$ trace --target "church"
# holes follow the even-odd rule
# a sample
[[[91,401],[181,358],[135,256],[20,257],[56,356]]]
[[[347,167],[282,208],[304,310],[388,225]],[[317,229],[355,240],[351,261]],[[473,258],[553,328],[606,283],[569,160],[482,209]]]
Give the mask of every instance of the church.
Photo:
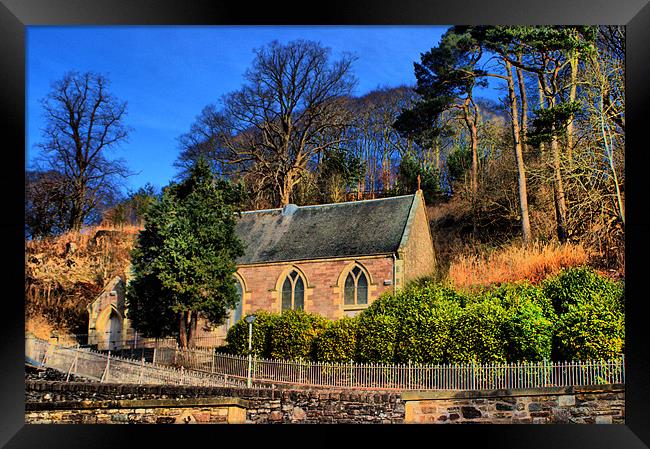
[[[300,309],[332,319],[355,315],[367,307],[384,292],[394,292],[409,281],[432,274],[435,268],[435,255],[422,191],[418,190],[415,194],[377,199],[307,206],[286,205],[282,208],[242,212],[237,224],[236,233],[243,243],[245,253],[237,260],[236,285],[241,300],[224,325],[211,329],[200,326],[199,337],[212,336],[222,341],[229,327],[246,314],[262,310],[277,313],[290,309]],[[124,282],[119,278],[114,278],[95,301],[89,305],[89,344],[97,344],[100,349],[115,347],[108,340],[132,339],[135,334],[128,321],[124,297]]]

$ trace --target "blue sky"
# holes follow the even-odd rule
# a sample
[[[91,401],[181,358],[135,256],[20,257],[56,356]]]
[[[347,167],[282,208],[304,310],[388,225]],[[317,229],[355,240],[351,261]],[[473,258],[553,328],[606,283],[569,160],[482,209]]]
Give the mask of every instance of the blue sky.
[[[359,81],[354,95],[362,95],[378,87],[391,87],[405,84],[414,86],[413,62],[419,60],[420,54],[437,45],[447,26],[257,26],[253,27],[213,26],[71,27],[51,27],[31,26],[27,28],[26,133],[26,165],[30,164],[37,152],[34,146],[41,140],[41,130],[44,126],[40,101],[49,92],[51,83],[70,70],[99,72],[107,76],[111,83],[110,90],[118,99],[129,102],[126,124],[133,129],[128,142],[112,152],[112,157],[123,157],[136,174],[128,180],[126,188],[136,189],[148,182],[159,188],[167,184],[176,173],[173,163],[178,154],[177,137],[186,132],[203,107],[209,103],[218,101],[222,95],[240,87],[243,81],[243,74],[253,61],[253,50],[275,39],[284,42],[300,38],[318,41],[331,48],[334,58],[346,51],[358,56],[352,68]]]

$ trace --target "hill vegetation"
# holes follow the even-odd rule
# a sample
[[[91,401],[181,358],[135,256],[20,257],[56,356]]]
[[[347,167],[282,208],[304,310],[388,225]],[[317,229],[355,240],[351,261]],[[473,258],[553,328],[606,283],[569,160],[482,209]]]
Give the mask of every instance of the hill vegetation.
[[[329,49],[311,41],[272,42],[258,50],[239,87],[219,101],[211,99],[180,139],[176,164],[181,178],[198,159],[205,158],[215,176],[240,183],[246,191],[240,207],[245,210],[279,207],[290,202],[300,205],[336,202],[413,193],[420,185],[426,199],[439,267],[432,280],[469,293],[522,280],[537,286],[566,268],[587,265],[614,279],[625,278],[625,41],[624,26],[499,26],[451,27],[413,66],[417,85],[381,88],[357,97],[352,94],[356,80],[351,56],[333,57]],[[47,123],[41,144],[45,158],[28,171],[26,190],[26,313],[28,321],[37,316],[66,332],[85,332],[87,307],[112,276],[129,271],[129,254],[148,207],[161,196],[150,184],[124,195],[118,182],[130,173],[123,160],[109,159],[109,151],[128,137],[127,103],[110,95],[108,78],[97,74],[69,72],[54,84],[42,107]],[[61,120],[61,112],[73,108],[75,121]],[[481,88],[492,88],[494,99],[480,98]],[[103,114],[93,116],[89,101],[94,101]],[[330,332],[347,332],[344,326]]]

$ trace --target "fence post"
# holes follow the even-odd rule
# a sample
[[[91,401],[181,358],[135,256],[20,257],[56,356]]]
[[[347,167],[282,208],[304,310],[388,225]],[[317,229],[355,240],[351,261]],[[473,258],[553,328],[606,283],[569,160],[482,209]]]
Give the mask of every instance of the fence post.
[[[139,379],[139,384],[142,384],[142,382],[144,371],[145,361],[144,354],[141,359],[141,367]]]
[[[180,370],[181,374],[181,380],[180,384],[183,385],[184,385],[184,368],[181,364]]]
[[[77,363],[78,357],[78,352],[75,352],[75,356],[68,370],[66,377],[66,382],[70,381],[69,380],[70,375],[72,371],[73,367],[75,367]]]
[[[156,362],[156,346],[154,346],[153,351],[152,360],[152,364],[155,364]]]
[[[52,346],[48,341],[48,345],[44,353],[43,359],[41,363],[44,367],[45,366],[48,360],[49,354],[51,350]]]
[[[110,363],[110,358],[111,352],[109,349],[107,356],[106,366],[104,371],[100,379],[100,383],[103,382],[108,378]]]
[[[412,363],[410,359],[409,358],[408,365],[408,369],[407,388],[410,389],[411,389],[412,385]]]

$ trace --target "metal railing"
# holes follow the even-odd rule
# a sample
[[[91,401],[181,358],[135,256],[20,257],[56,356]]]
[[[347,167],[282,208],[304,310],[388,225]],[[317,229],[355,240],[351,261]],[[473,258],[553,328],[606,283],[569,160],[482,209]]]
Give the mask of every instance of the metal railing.
[[[620,359],[564,362],[539,361],[498,364],[483,364],[471,363],[446,365],[394,364],[320,363],[304,361],[285,361],[253,357],[252,377],[256,386],[279,384],[341,388],[407,390],[439,390],[516,389],[625,383],[625,363],[623,355]],[[248,357],[218,353],[210,349],[183,350],[170,347],[158,347],[153,350],[151,361],[145,360],[144,352],[140,360],[113,356],[88,349],[58,347],[49,357],[43,347],[54,346],[41,340],[29,339],[34,342],[25,355],[34,360],[45,359],[44,365],[55,367],[63,371],[88,372],[90,377],[105,381],[108,377],[117,381],[148,383],[158,382],[203,385],[223,385],[227,383],[243,386],[248,375]]]
[[[350,387],[360,389],[433,390],[437,389],[454,390],[499,389],[534,388],[558,386],[574,386],[619,383],[624,383],[624,359],[604,361],[551,362],[547,361],[503,364],[480,364],[426,365],[404,364],[400,365],[378,364],[338,364],[285,361],[255,358],[253,365],[253,380],[260,382],[283,383],[331,387]],[[214,354],[214,372],[237,376],[247,376],[247,358],[222,354]]]
[[[53,368],[67,373],[66,380],[72,375],[79,376],[101,382],[148,384],[163,384],[209,386],[234,386],[241,387],[246,385],[245,379],[231,378],[221,374],[189,369],[183,366],[177,368],[149,362],[143,358],[139,360],[114,356],[110,352],[104,353],[87,348],[82,348],[77,346],[67,347],[54,344],[47,341],[34,338],[26,338],[25,347],[26,361],[33,365]]]
[[[95,343],[91,345],[88,340],[89,334],[74,334],[60,335],[53,338],[63,341],[75,341],[82,346],[96,346],[102,350],[112,350],[150,348],[169,347],[173,348],[178,346],[177,340],[173,337],[159,338],[141,337],[136,331],[131,338],[114,337],[109,331],[102,334],[98,334],[94,335]],[[223,346],[226,344],[225,336],[219,335],[206,335],[195,337],[195,348],[211,348]]]
[[[276,360],[253,357],[252,378],[258,383],[365,389],[391,389],[404,390],[435,389],[458,390],[533,388],[559,386],[574,386],[621,383],[625,381],[624,359],[563,362],[540,361],[499,364],[479,364],[475,363],[434,365],[408,364],[395,365],[391,364],[323,363]],[[156,352],[156,363],[175,366],[182,365],[189,369],[226,375],[232,378],[245,378],[248,374],[248,357],[217,353],[211,350],[183,350],[176,348],[158,348]]]

